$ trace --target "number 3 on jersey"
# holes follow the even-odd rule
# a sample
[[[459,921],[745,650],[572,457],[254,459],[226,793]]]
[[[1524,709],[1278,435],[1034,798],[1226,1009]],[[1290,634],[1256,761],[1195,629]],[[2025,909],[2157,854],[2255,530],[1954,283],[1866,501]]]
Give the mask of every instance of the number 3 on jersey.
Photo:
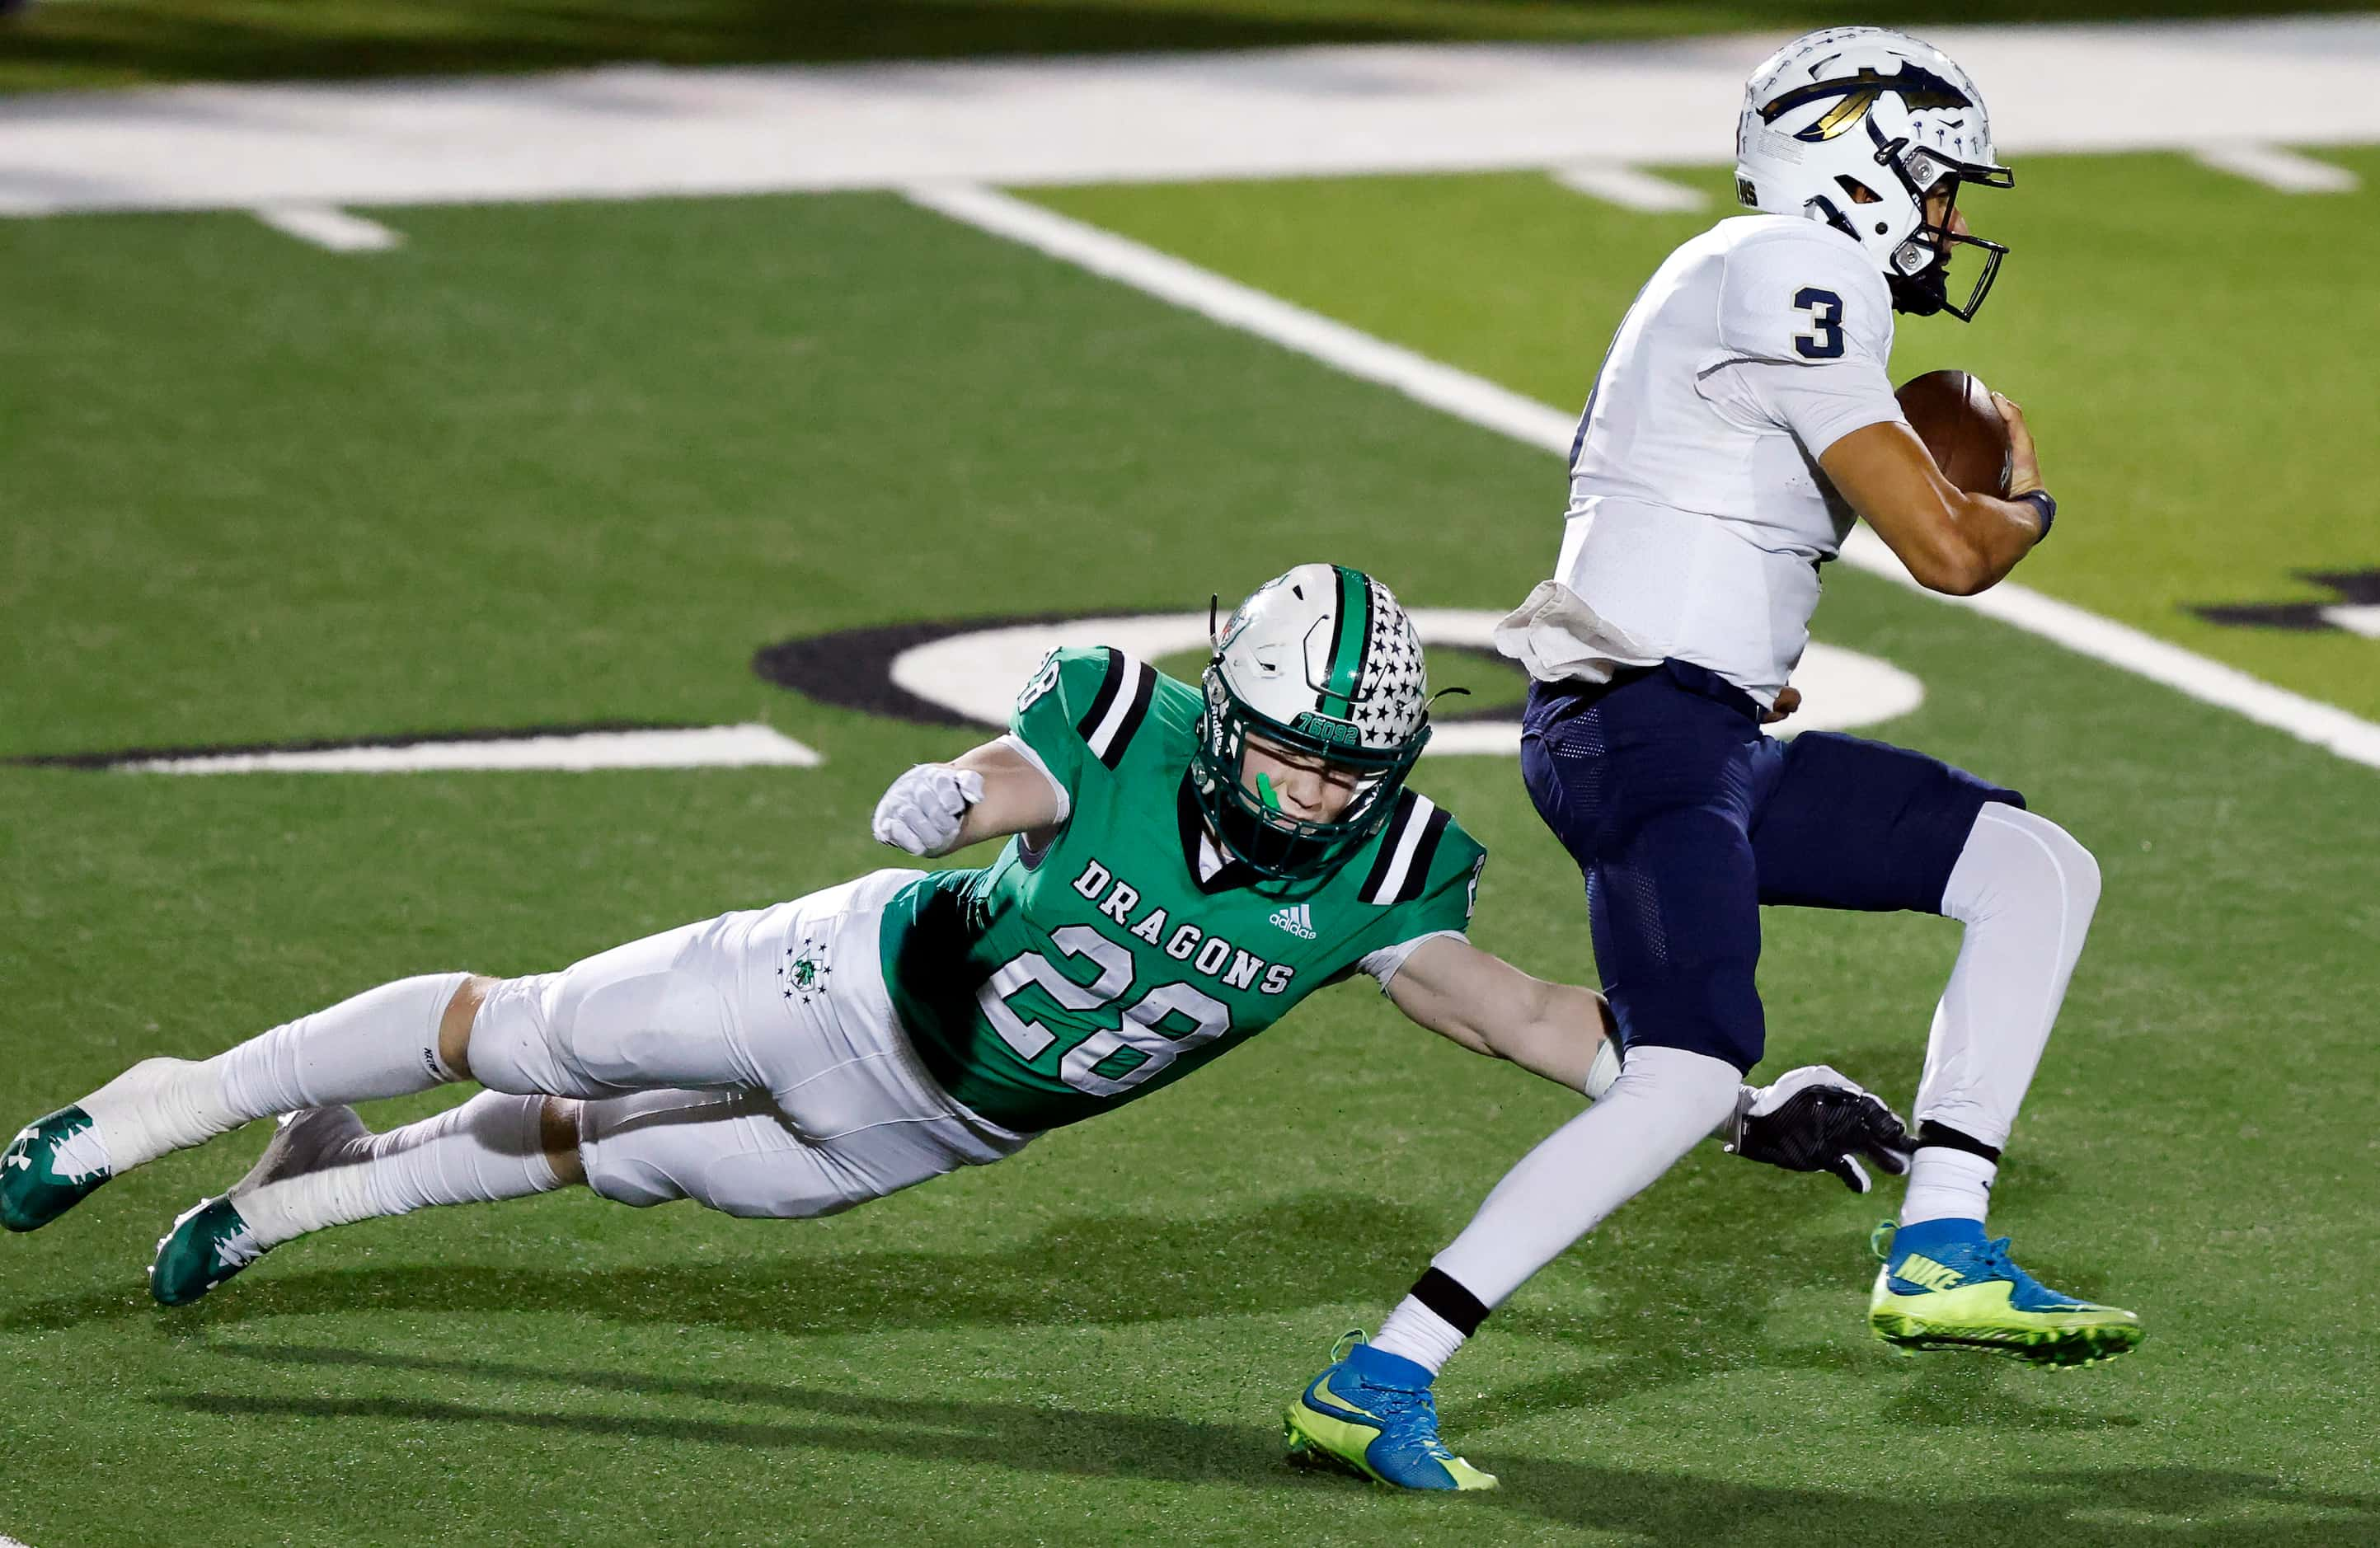
[[[1799,354],[1808,359],[1832,359],[1840,357],[1844,351],[1841,323],[1842,303],[1840,296],[1830,290],[1805,286],[1794,295],[1793,307],[1812,313],[1813,333],[1795,335],[1793,342]]]

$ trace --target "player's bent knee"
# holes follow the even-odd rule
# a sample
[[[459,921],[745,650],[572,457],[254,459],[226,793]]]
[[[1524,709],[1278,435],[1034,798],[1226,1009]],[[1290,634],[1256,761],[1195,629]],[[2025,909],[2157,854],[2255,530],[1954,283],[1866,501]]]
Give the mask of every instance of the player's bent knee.
[[[2087,925],[2103,889],[2101,869],[2091,851],[2053,820],[2012,805],[1993,803],[1979,813],[1944,896],[1941,913],[1968,924],[2011,907],[2029,909],[2056,908],[2070,918]]]
[[[629,974],[601,983],[582,994],[560,996],[567,1025],[551,1029],[567,1044],[566,1058],[586,1080],[618,1088],[702,1083],[689,1065],[690,1059],[712,1067],[713,1073],[733,1065],[732,1058],[705,1056],[733,1045],[734,1011],[719,986],[695,972],[669,970]]]
[[[540,1104],[539,1127],[540,1145],[559,1186],[567,1187],[584,1184],[588,1179],[579,1147],[582,1100],[550,1095]]]
[[[1623,1106],[1647,1102],[1675,1115],[1687,1143],[1715,1129],[1734,1112],[1742,1077],[1738,1067],[1724,1058],[1682,1048],[1655,1045],[1631,1050],[1619,1077],[1597,1106],[1598,1110],[1617,1100]]]
[[[2075,906],[2086,916],[2095,909],[2102,890],[2102,876],[2099,865],[2091,851],[2060,827],[2038,818],[2063,841],[2061,860],[2068,892]]]
[[[468,1048],[471,1031],[489,992],[499,981],[490,977],[474,974],[466,977],[449,1000],[441,1017],[438,1043],[439,1058],[457,1079],[474,1079],[469,1060]]]
[[[468,1077],[489,1089],[510,1094],[582,1094],[566,1079],[552,1034],[542,980],[534,978],[473,980],[478,990],[476,1013],[466,1027]]]
[[[799,1219],[839,1213],[880,1193],[824,1149],[803,1143],[767,1099],[755,1094],[659,1089],[585,1103],[581,1108],[578,1152],[589,1188],[603,1199],[641,1207],[686,1198],[740,1218]]]

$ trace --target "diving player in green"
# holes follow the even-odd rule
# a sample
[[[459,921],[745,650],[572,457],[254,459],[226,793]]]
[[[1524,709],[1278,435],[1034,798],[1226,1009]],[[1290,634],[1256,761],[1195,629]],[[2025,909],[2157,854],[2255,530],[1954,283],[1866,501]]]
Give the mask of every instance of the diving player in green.
[[[428,1205],[500,1200],[584,1183],[602,1197],[641,1206],[686,1197],[741,1216],[820,1216],[1017,1150],[1038,1132],[1107,1111],[1165,1085],[1267,1027],[1323,985],[1366,972],[1413,1021],[1592,1096],[1619,1071],[1597,994],[1525,975],[1464,939],[1485,853],[1447,814],[1404,783],[1429,734],[1421,644],[1388,588],[1355,570],[1309,563],[1251,596],[1218,637],[1201,693],[1112,649],[1056,651],[1021,692],[1009,733],[952,761],[907,770],[879,803],[877,837],[919,856],[1008,836],[998,860],[978,871],[887,870],[789,902],[687,925],[595,955],[558,973],[502,980],[453,972],[397,981],[273,1029],[208,1060],[151,1059],[21,1131],[0,1162],[0,1220],[18,1231],[42,1227],[116,1174],[268,1115],[288,1115],[254,1169],[174,1222],[151,1267],[152,1294],[167,1305],[195,1300],[298,1235]],[[1855,1147],[1888,1160],[1903,1136],[1884,1105],[1822,1069],[1794,1072],[1791,1104],[1748,1093],[1727,1129],[1735,1149],[1798,1169],[1841,1168]],[[346,1105],[468,1079],[487,1089],[443,1115],[375,1135]]]

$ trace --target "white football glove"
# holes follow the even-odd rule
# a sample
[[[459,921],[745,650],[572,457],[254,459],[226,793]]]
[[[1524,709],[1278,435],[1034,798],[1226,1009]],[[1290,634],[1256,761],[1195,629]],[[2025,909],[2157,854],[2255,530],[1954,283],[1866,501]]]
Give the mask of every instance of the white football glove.
[[[934,857],[956,846],[967,808],[984,796],[984,784],[980,774],[947,765],[917,765],[897,778],[881,797],[872,816],[872,833],[878,841],[920,857]]]

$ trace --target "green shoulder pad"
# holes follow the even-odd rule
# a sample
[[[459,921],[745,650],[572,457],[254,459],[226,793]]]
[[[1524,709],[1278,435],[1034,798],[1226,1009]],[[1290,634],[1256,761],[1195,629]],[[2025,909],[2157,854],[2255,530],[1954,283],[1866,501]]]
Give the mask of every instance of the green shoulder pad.
[[[1022,690],[1011,718],[1010,730],[1041,758],[1052,775],[1072,791],[1094,763],[1112,771],[1146,720],[1160,675],[1148,664],[1110,647],[1088,647],[1054,649]]]
[[[1475,905],[1487,852],[1446,810],[1408,787],[1379,835],[1360,893],[1363,901],[1382,910],[1386,916],[1378,939],[1386,945],[1438,931],[1466,931]]]

